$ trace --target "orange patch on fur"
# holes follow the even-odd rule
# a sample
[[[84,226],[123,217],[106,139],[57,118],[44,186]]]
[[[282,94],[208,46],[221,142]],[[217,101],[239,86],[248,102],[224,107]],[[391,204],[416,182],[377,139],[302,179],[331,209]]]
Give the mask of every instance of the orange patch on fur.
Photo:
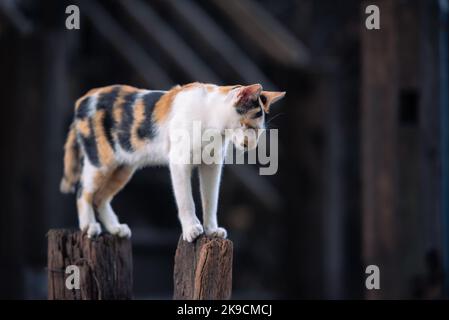
[[[80,198],[84,199],[87,203],[92,204],[93,202],[93,193],[89,192],[86,192],[84,191],[81,196]],[[79,206],[80,200],[77,201],[77,202]],[[82,211],[78,209],[78,213]]]
[[[64,147],[65,151],[64,156],[64,179],[67,183],[71,185],[75,183],[79,180],[80,172],[80,164],[78,154],[74,149],[77,145],[76,136],[76,131],[73,125],[71,125],[69,133]]]
[[[76,128],[79,133],[84,137],[89,137],[91,133],[91,132],[89,124],[89,119],[87,118],[83,119],[76,122]]]
[[[120,86],[120,90],[118,95],[112,107],[112,115],[113,119],[116,124],[120,124],[122,120],[123,109],[122,106],[125,102],[124,97],[130,93],[140,91],[137,88],[125,85],[121,85],[123,86]],[[111,134],[113,135],[115,140],[117,139],[116,133],[115,131]]]
[[[249,128],[257,128],[257,121],[256,121],[248,118],[244,118],[240,120],[240,123],[246,127]]]
[[[182,86],[182,89],[186,90],[190,89],[197,88],[201,87],[203,84],[199,82],[191,82],[193,83],[189,83]]]
[[[216,87],[215,85],[209,84],[205,84],[205,89],[206,87],[207,92],[209,92],[209,93],[214,91]]]
[[[137,150],[145,144],[143,140],[138,137],[137,131],[140,126],[145,119],[145,106],[142,99],[138,99],[135,103],[134,108],[134,121],[131,130],[131,143],[133,147]]]
[[[101,172],[103,171],[97,171],[93,181],[94,189],[97,190],[98,190],[99,186],[100,188],[104,182],[104,179],[108,177],[112,172],[112,170],[108,170],[110,171]]]
[[[114,152],[110,145],[106,136],[106,132],[104,132],[103,121],[105,114],[105,110],[100,110],[95,113],[94,118],[94,127],[97,147],[101,165],[109,165],[113,160],[114,156]]]
[[[120,107],[124,102],[123,96],[119,96],[114,103],[113,108],[113,118],[116,123],[121,123],[122,119],[122,115],[123,109],[120,108]]]
[[[227,94],[232,90],[236,88],[241,87],[241,85],[233,85],[231,86],[219,86],[219,92],[223,94]]]
[[[106,201],[110,201],[126,184],[132,176],[134,171],[132,167],[125,166],[121,166],[111,170],[106,174],[99,176],[95,183],[98,188],[94,195],[94,204],[97,208],[106,202]]]
[[[123,103],[123,99],[122,97],[118,97],[114,104],[112,114],[113,120],[118,126],[121,122],[122,120],[123,108],[122,110],[119,106]],[[117,135],[117,130],[113,130],[112,133],[113,138],[116,142],[118,138]]]
[[[121,95],[125,95],[127,94],[141,91],[141,89],[132,86],[126,85],[121,85],[120,88],[120,93]]]
[[[112,90],[118,86],[122,87],[121,86],[123,85],[109,85],[111,86],[102,87],[94,89],[95,90],[97,91],[94,93],[104,94],[112,92]]]
[[[92,194],[92,202],[96,207],[98,203],[98,196],[101,191],[108,183],[109,178],[111,177],[115,169],[115,167],[111,167],[106,170],[102,172],[98,170],[93,180],[93,186],[95,191]]]
[[[153,114],[154,120],[159,123],[163,121],[168,115],[171,109],[172,104],[174,99],[176,96],[181,90],[188,89],[192,88],[198,84],[194,83],[191,83],[193,84],[189,84],[182,87],[178,85],[179,86],[176,86],[171,89],[166,93],[156,102]]]

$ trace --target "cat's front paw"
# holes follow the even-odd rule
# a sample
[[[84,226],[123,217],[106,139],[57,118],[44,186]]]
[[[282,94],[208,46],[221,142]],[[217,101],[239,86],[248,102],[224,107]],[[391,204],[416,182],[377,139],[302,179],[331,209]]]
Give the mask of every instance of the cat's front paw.
[[[225,239],[227,238],[227,230],[221,227],[216,227],[218,228],[205,228],[205,231],[206,235],[213,237],[217,237]]]
[[[110,233],[119,237],[124,238],[130,238],[131,236],[131,231],[128,225],[126,224],[120,224],[116,226],[112,228],[111,227]]]
[[[96,223],[90,223],[85,227],[81,229],[84,231],[86,231],[88,238],[93,238],[101,234],[101,227],[99,223],[95,222]]]
[[[183,240],[190,242],[193,242],[199,235],[203,234],[204,231],[202,226],[200,223],[196,223],[184,228],[183,233]]]

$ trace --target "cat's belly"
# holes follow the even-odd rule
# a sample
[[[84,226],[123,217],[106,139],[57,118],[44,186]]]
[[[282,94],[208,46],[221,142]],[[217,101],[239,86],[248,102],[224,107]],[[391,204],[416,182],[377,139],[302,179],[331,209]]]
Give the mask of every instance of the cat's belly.
[[[120,145],[116,145],[116,159],[118,163],[129,165],[138,168],[155,165],[168,165],[167,146],[159,141],[150,141],[140,148],[132,152],[128,152],[124,150]]]

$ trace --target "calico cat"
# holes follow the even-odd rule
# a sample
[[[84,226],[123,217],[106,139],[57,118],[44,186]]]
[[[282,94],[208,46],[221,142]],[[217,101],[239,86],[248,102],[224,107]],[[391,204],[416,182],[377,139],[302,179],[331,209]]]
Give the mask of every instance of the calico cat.
[[[202,128],[215,129],[222,133],[226,129],[234,129],[241,128],[240,132],[250,130],[264,128],[265,114],[269,112],[270,105],[283,97],[285,92],[262,91],[262,86],[258,84],[246,86],[218,86],[210,84],[193,83],[181,86],[176,86],[167,91],[155,91],[140,89],[125,85],[115,85],[90,90],[76,102],[74,116],[65,145],[64,164],[64,174],[60,187],[62,193],[77,192],[77,205],[80,229],[86,232],[89,238],[101,234],[101,225],[96,221],[95,210],[98,214],[98,218],[108,232],[121,237],[131,237],[131,232],[129,226],[120,223],[111,206],[111,200],[126,184],[138,168],[150,165],[169,165],[172,183],[182,229],[183,239],[190,242],[204,232],[208,235],[226,238],[227,234],[226,230],[218,226],[216,213],[222,163],[204,164],[197,165],[199,174],[203,213],[203,224],[197,219],[191,188],[191,173],[195,165],[177,161],[177,149],[187,147],[173,141],[172,136],[177,128],[191,129],[193,121],[201,121]],[[240,149],[251,149],[257,147],[258,135],[249,136],[237,134],[232,137],[233,144]],[[188,148],[193,153],[201,150],[203,141],[193,141]],[[222,153],[218,157],[223,157],[231,139],[225,139],[221,146]]]

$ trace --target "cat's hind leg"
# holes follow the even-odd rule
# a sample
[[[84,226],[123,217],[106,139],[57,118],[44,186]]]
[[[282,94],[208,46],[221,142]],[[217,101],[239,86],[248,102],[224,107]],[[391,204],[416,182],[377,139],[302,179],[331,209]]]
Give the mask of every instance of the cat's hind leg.
[[[117,216],[114,212],[111,206],[111,202],[114,196],[125,186],[132,176],[135,170],[134,167],[122,165],[112,170],[103,176],[100,186],[94,195],[94,204],[98,214],[98,218],[109,233],[123,237],[131,237],[131,231],[127,224],[121,224]]]
[[[78,212],[79,226],[82,231],[86,232],[89,238],[95,237],[101,233],[101,228],[100,224],[96,221],[95,216],[95,212],[93,206],[93,196],[97,188],[96,176],[98,175],[99,170],[95,167],[85,158],[84,162],[79,185],[77,193],[77,206]]]

